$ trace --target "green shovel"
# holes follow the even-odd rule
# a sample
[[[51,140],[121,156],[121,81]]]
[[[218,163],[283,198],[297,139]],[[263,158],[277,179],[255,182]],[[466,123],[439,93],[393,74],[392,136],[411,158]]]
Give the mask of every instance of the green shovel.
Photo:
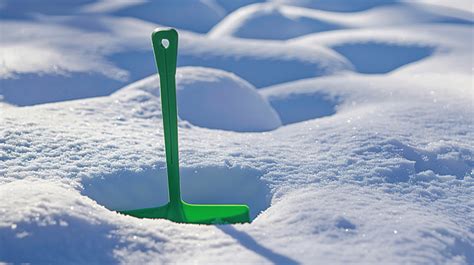
[[[181,197],[179,168],[178,147],[177,110],[175,77],[176,73],[177,57],[178,35],[177,31],[173,29],[160,30],[156,29],[152,34],[152,42],[154,50],[155,58],[160,78],[160,88],[165,145],[168,179],[169,197],[169,201],[166,205],[154,208],[139,209],[133,210],[121,211],[121,213],[141,218],[162,218],[181,223],[210,224],[241,223],[250,222],[249,213],[249,209],[247,205],[212,205],[190,204],[183,201]]]

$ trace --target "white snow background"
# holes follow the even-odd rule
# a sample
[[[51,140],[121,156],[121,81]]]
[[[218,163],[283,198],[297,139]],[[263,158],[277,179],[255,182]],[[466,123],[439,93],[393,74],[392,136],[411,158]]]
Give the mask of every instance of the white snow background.
[[[0,0],[0,263],[104,264],[474,264],[474,111],[473,2],[469,0],[268,0],[206,0],[152,1],[76,0],[72,1]],[[167,201],[166,174],[158,78],[151,47],[150,32],[162,26],[177,28],[180,33],[177,80],[180,158],[184,200],[195,203],[246,203],[251,209],[252,223],[231,225],[195,225],[174,223],[167,220],[136,219],[113,211],[163,205]]]

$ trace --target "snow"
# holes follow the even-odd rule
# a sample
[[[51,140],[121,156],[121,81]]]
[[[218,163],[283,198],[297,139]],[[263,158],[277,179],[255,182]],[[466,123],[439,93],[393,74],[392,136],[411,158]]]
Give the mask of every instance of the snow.
[[[183,67],[178,70],[176,75],[178,104],[179,105],[178,114],[180,118],[198,126],[213,129],[229,130],[245,132],[274,130],[280,126],[281,122],[279,116],[266,100],[257,92],[256,88],[246,81],[231,73],[215,69],[199,67]],[[143,90],[159,96],[159,78],[155,75],[127,86],[124,90]]]
[[[335,0],[331,1],[319,0],[271,0],[270,2],[281,4],[285,4],[310,8],[330,11],[347,12],[351,12],[362,11],[376,7],[390,5],[399,1],[395,0],[361,0],[357,1],[345,0]]]
[[[8,21],[3,23],[2,32],[5,38],[0,39],[0,44],[5,52],[2,56],[4,66],[0,71],[4,100],[9,103],[21,106],[83,98],[108,95],[131,82],[140,80],[156,72],[149,40],[150,33],[157,25],[131,18],[90,17],[73,17],[59,18],[41,17],[38,22]],[[196,65],[217,68],[232,72],[259,87],[320,75],[334,74],[351,68],[347,60],[332,50],[320,46],[310,47],[280,43],[269,43],[258,40],[226,41],[216,42],[195,33],[180,31],[180,47],[178,63],[181,66],[192,66]],[[41,93],[30,83],[35,83],[43,88]],[[17,47],[23,47],[20,52],[16,52]],[[86,31],[83,27],[95,29]],[[74,36],[81,36],[80,41]],[[43,52],[36,52],[41,47]],[[312,52],[308,56],[308,49]],[[101,87],[96,90],[95,85]],[[258,73],[255,68],[261,69]],[[33,41],[30,36],[35,36]]]
[[[474,264],[474,99],[472,69],[472,3],[468,1],[309,1],[301,0],[249,1],[224,1],[128,2],[103,0],[99,1],[77,1],[67,6],[48,0],[41,6],[32,1],[3,1],[0,6],[1,32],[0,99],[0,262],[134,264],[148,263],[249,264],[372,264]],[[119,214],[114,210],[159,206],[167,202],[166,172],[159,88],[149,37],[156,25],[177,26],[180,36],[177,78],[180,158],[183,198],[192,203],[244,203],[250,206],[252,222],[247,224],[205,226],[173,223],[167,220],[145,220]],[[152,16],[153,12],[175,12],[182,9],[182,15]],[[205,11],[186,15],[194,5]]]
[[[113,13],[120,16],[127,16],[136,17],[148,21],[193,31],[203,33],[207,32],[211,27],[222,19],[227,13],[225,9],[213,1],[203,0],[176,0],[171,2],[159,1],[147,1],[122,9],[114,11]]]
[[[252,85],[235,75],[224,71],[201,68],[181,68],[177,75],[177,92],[179,108],[179,116],[183,119],[188,121],[192,124],[207,128],[240,131],[262,131],[277,129],[281,124],[280,118],[275,111],[270,105],[258,92]]]
[[[268,39],[283,40],[317,32],[332,31],[351,28],[378,28],[385,26],[410,25],[414,23],[443,22],[466,24],[472,24],[473,20],[472,14],[458,10],[442,9],[429,5],[423,5],[414,1],[395,5],[375,7],[369,10],[350,13],[331,12],[272,3],[259,3],[242,8],[226,17],[209,32],[209,36],[214,38],[229,37]],[[374,4],[373,0],[367,3]],[[334,1],[323,1],[326,3]]]

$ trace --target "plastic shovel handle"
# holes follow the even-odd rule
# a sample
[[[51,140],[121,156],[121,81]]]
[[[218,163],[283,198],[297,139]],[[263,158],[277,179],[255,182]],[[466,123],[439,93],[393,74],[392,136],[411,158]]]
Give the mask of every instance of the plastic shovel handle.
[[[178,34],[176,30],[172,29],[157,29],[152,34],[152,41],[154,52],[156,62],[160,78],[160,93],[162,109],[165,145],[167,167],[170,204],[181,203],[179,168],[178,143],[177,114],[176,87],[175,79],[177,60]]]

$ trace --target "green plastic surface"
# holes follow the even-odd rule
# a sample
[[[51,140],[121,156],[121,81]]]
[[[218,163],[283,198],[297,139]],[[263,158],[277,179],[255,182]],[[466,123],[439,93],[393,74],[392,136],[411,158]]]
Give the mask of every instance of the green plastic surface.
[[[249,213],[249,209],[247,205],[213,205],[191,204],[184,202],[181,198],[179,167],[178,144],[177,113],[176,88],[175,80],[177,59],[178,35],[177,31],[173,29],[168,29],[164,30],[155,30],[152,34],[152,42],[157,66],[160,78],[160,90],[162,110],[167,169],[168,178],[169,200],[168,204],[160,207],[133,210],[121,211],[121,213],[141,218],[162,218],[182,223],[211,224],[239,223],[250,222]]]

